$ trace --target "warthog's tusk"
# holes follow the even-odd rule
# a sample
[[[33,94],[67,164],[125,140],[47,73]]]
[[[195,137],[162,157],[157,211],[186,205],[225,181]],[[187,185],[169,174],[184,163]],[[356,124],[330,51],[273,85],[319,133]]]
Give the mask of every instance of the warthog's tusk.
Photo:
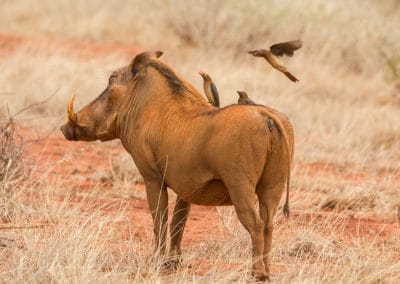
[[[76,119],[76,115],[74,111],[73,106],[75,95],[74,93],[70,98],[68,104],[68,110],[67,108],[68,114],[68,122],[72,124],[72,125],[76,125],[77,124]]]

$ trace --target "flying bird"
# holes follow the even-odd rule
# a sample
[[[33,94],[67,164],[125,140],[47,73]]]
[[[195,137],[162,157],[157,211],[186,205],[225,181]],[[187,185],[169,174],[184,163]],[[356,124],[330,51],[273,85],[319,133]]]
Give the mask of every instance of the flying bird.
[[[255,105],[255,102],[250,99],[245,91],[237,91],[238,95],[239,95],[238,104],[245,105]]]
[[[286,55],[292,58],[294,51],[302,47],[302,40],[291,41],[272,45],[269,50],[263,49],[255,50],[247,52],[253,56],[260,57],[264,57],[272,67],[276,69],[286,75],[291,81],[295,82],[300,81],[296,77],[287,70],[287,68],[281,65],[276,57],[277,56],[282,57],[280,56]]]
[[[220,107],[219,96],[217,89],[214,83],[211,78],[207,73],[201,71],[198,73],[202,76],[203,80],[203,86],[205,94],[210,104],[216,107]]]

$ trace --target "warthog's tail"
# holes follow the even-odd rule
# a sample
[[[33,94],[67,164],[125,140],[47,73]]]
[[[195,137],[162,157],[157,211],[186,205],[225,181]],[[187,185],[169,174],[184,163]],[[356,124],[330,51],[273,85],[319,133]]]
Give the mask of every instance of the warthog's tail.
[[[264,114],[273,120],[278,127],[282,135],[285,143],[288,161],[287,159],[287,170],[286,191],[286,198],[285,203],[283,207],[283,213],[287,219],[288,218],[290,214],[289,201],[290,178],[291,176],[291,153],[288,136],[286,131],[283,125],[281,120],[273,113],[269,110],[263,110]]]
[[[287,185],[287,191],[285,203],[283,209],[283,213],[287,219],[288,217],[289,219],[290,214],[289,201],[289,185]],[[288,181],[290,178],[290,176],[288,176]],[[289,181],[288,182],[289,184]]]

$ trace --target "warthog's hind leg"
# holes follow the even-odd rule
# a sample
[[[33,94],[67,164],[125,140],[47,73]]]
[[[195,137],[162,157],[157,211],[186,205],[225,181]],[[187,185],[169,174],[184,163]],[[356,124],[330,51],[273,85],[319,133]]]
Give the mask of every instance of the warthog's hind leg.
[[[270,277],[270,272],[269,268],[270,264],[270,255],[272,242],[273,226],[273,219],[276,211],[279,204],[281,194],[285,187],[285,182],[274,187],[265,188],[267,187],[261,188],[262,184],[258,185],[257,189],[257,193],[259,201],[259,205],[260,215],[265,224],[264,229],[264,259],[265,269],[269,279]]]
[[[265,270],[265,266],[263,261],[264,245],[264,237],[263,233],[264,229],[264,224],[259,216],[254,204],[255,190],[253,186],[249,185],[244,186],[243,184],[241,185],[227,185],[232,202],[241,223],[249,233],[251,238],[252,244],[253,263],[252,270],[252,275],[259,281],[265,281],[268,277]]]

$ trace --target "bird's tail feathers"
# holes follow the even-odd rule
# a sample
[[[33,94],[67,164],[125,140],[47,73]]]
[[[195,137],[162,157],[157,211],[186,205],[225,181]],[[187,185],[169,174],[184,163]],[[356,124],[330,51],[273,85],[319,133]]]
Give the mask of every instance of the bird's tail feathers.
[[[295,76],[290,73],[290,72],[287,71],[283,73],[290,79],[290,80],[294,82],[298,82],[299,81]]]

